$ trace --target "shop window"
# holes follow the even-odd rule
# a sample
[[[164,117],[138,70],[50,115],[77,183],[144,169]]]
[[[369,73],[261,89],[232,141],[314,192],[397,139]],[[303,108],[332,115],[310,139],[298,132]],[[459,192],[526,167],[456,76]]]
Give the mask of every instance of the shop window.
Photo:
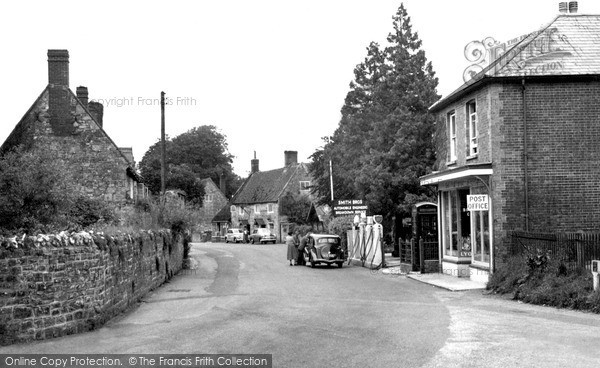
[[[490,263],[490,245],[489,222],[489,211],[472,211],[472,218],[473,250],[473,260],[476,262]]]
[[[470,218],[469,210],[467,212],[467,197],[469,190],[465,189],[463,190],[442,192],[443,234],[442,239],[444,247],[444,255],[456,257],[471,257]]]
[[[456,119],[455,112],[453,111],[447,114],[447,122],[449,137],[449,142],[448,161],[453,162],[457,160],[456,151]]]
[[[473,156],[477,155],[478,151],[478,137],[477,110],[476,103],[474,100],[467,103],[466,108],[467,122],[466,126],[467,138],[467,156]]]

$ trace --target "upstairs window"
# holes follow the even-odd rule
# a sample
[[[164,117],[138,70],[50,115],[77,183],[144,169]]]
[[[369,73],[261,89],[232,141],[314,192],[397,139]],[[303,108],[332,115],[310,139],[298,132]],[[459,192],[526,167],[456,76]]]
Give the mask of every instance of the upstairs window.
[[[478,139],[477,114],[476,103],[474,100],[467,103],[466,107],[467,123],[467,156],[473,156],[477,155],[478,151]]]
[[[255,214],[259,214],[260,212],[260,210],[259,205],[255,204],[254,207],[254,212]]]
[[[244,211],[242,207],[243,206],[239,206],[239,214],[240,216],[244,215]]]
[[[267,212],[269,213],[273,213],[274,211],[273,204],[271,203],[270,202],[267,206]]]
[[[449,135],[449,152],[448,161],[453,162],[457,160],[456,151],[457,153],[456,140],[456,116],[454,111],[450,111],[447,116],[447,123]]]
[[[231,212],[235,213],[236,211],[237,210],[235,205],[231,205],[230,210]]]
[[[300,181],[300,190],[302,191],[306,191],[310,189],[310,181]]]

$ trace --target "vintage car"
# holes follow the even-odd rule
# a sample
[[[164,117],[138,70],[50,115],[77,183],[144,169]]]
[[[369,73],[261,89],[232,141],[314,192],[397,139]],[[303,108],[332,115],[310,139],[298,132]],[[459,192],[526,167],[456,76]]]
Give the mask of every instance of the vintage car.
[[[341,239],[338,235],[322,234],[309,234],[304,251],[304,259],[306,264],[310,263],[313,268],[320,264],[325,264],[330,265],[335,263],[341,268],[344,262],[344,251],[341,243]]]
[[[227,230],[225,242],[227,243],[231,242],[235,243],[243,241],[243,231],[240,229],[236,228],[232,228]]]
[[[258,228],[253,230],[252,234],[249,235],[249,240],[252,244],[257,243],[266,243],[271,242],[274,244],[276,243],[276,239],[275,235],[272,234],[269,229],[265,228]]]

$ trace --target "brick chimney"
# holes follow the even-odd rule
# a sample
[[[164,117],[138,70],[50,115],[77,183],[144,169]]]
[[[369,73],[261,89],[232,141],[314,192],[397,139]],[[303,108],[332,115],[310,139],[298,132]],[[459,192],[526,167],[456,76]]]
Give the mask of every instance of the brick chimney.
[[[135,165],[135,161],[134,159],[132,147],[119,147],[118,149],[120,150],[122,154],[126,157],[130,164]]]
[[[88,109],[90,113],[95,120],[102,129],[103,127],[103,106],[101,103],[91,100],[88,104]]]
[[[221,192],[225,195],[226,193],[226,184],[225,175],[223,174],[221,174],[219,179],[219,187]]]
[[[292,165],[297,164],[298,162],[297,158],[298,156],[298,152],[296,151],[284,151],[284,157],[285,165],[286,167]]]
[[[48,55],[48,78],[49,84],[56,85],[65,86],[69,86],[69,55],[68,50],[48,50],[47,57]]]
[[[87,87],[81,86],[80,86],[76,88],[76,95],[78,99],[79,99],[83,106],[87,108],[88,106],[88,91]]]
[[[256,157],[256,151],[254,151],[254,159],[251,160],[251,174],[254,173],[259,172],[259,161]]]

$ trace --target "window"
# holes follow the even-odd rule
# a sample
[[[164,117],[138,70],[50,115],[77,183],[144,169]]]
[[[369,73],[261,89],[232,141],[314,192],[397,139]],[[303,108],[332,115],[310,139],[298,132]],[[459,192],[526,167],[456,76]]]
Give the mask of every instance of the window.
[[[301,191],[305,191],[310,189],[310,181],[300,181],[300,189]]]
[[[270,204],[267,204],[267,211],[268,213],[272,213],[274,212],[274,208],[272,203],[268,203]]]
[[[489,222],[489,211],[473,211],[472,214],[473,217],[472,222],[473,246],[472,245],[473,253],[473,260],[477,262],[489,263],[490,259],[490,245]]]
[[[449,154],[448,161],[452,162],[457,160],[456,151],[456,116],[454,111],[447,114],[447,121],[449,136]]]
[[[478,149],[478,137],[477,116],[476,101],[471,101],[466,104],[467,122],[467,156],[472,156],[477,155]]]
[[[235,211],[237,210],[235,205],[233,205],[230,207],[230,211],[233,213],[237,212]]]
[[[239,206],[239,215],[244,215],[244,211],[242,207],[243,206]]]
[[[442,196],[443,234],[442,238],[445,256],[462,257],[471,257],[471,248],[470,229],[471,223],[469,218],[470,214],[467,210],[467,196],[469,192],[468,188],[463,190],[442,192]]]
[[[259,214],[260,212],[260,210],[259,205],[255,204],[254,207],[254,212],[255,214]]]
[[[204,198],[204,201],[207,202],[212,202],[213,200],[213,194],[206,194]]]

